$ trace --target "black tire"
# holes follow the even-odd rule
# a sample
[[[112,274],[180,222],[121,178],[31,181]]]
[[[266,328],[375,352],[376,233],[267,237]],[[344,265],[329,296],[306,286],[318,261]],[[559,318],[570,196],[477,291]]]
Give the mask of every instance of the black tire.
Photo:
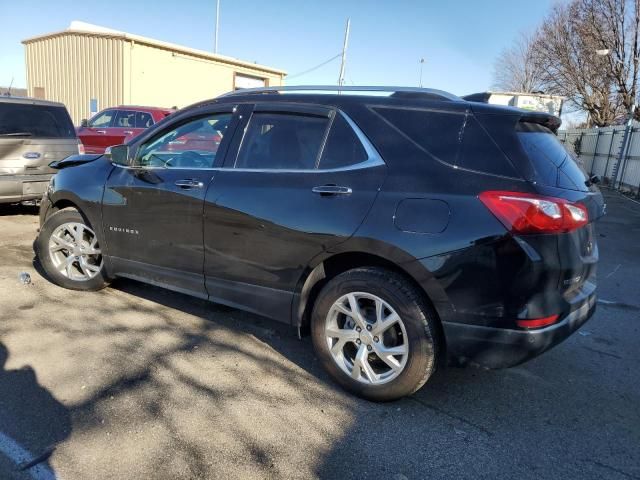
[[[93,228],[85,217],[78,210],[71,208],[66,208],[51,215],[45,222],[40,231],[35,243],[35,249],[38,260],[49,280],[62,287],[73,290],[88,291],[94,291],[99,290],[107,286],[110,280],[107,276],[103,265],[101,270],[92,278],[84,280],[77,280],[71,279],[64,275],[55,267],[52,259],[49,253],[49,244],[51,236],[58,227],[66,223],[80,223],[85,225],[93,231]],[[98,241],[100,244],[100,237]]]
[[[437,319],[435,312],[425,302],[416,288],[401,275],[381,268],[365,267],[347,271],[330,280],[320,292],[314,306],[311,322],[312,339],[316,353],[324,367],[338,384],[347,390],[361,397],[374,401],[392,401],[411,394],[421,388],[435,371],[438,356]],[[390,305],[402,319],[406,332],[409,351],[404,369],[397,377],[383,384],[363,383],[354,379],[339,367],[332,355],[325,334],[325,322],[332,306],[340,297],[352,292],[362,292],[375,295]]]

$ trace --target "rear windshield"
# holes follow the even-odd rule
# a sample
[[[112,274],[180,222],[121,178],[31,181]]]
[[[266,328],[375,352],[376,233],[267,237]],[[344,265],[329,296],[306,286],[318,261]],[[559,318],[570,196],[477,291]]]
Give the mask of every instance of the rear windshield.
[[[588,177],[576,160],[560,142],[554,134],[546,128],[536,124],[526,123],[520,123],[517,134],[521,144],[536,172],[536,181],[541,184],[573,190],[588,191],[587,181]]]
[[[15,103],[0,103],[0,137],[27,137],[50,138],[74,138],[76,134],[70,118],[65,108],[47,105],[35,105]]]

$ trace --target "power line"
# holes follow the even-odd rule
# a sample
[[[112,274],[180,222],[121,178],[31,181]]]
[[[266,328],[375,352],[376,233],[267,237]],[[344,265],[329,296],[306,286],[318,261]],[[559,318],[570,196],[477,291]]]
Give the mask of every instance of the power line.
[[[286,78],[287,80],[301,76],[316,70],[324,66],[334,60],[342,56],[342,52],[338,54],[319,64],[307,70],[297,73],[293,75],[288,75]]]

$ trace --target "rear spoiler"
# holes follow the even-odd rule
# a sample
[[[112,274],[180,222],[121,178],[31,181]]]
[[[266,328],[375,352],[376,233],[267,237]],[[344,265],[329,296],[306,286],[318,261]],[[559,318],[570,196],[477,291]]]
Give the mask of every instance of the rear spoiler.
[[[554,115],[544,112],[539,111],[527,110],[510,106],[506,106],[488,103],[492,93],[484,92],[463,96],[462,99],[469,102],[483,104],[482,113],[503,113],[512,115],[516,114],[520,115],[519,122],[534,123],[543,126],[556,133],[562,123],[560,118]],[[472,108],[475,111],[480,109]]]
[[[544,126],[556,134],[561,124],[561,119],[557,116],[542,112],[530,111],[524,111],[525,113],[520,117],[520,122],[535,123]]]

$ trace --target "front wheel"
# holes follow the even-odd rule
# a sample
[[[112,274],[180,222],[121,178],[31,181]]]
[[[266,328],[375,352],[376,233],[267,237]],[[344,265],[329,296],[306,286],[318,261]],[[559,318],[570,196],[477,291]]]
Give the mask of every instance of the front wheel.
[[[105,272],[103,258],[98,236],[81,214],[76,209],[64,209],[53,214],[45,222],[36,241],[36,253],[41,264],[49,279],[58,285],[72,290],[98,290],[105,287],[109,283]]]
[[[326,284],[320,293],[314,307],[311,326],[314,347],[324,367],[342,387],[362,397],[376,401],[385,401],[397,399],[415,392],[426,382],[435,370],[438,344],[435,314],[425,303],[414,286],[399,274],[379,268],[358,268],[338,275]]]

